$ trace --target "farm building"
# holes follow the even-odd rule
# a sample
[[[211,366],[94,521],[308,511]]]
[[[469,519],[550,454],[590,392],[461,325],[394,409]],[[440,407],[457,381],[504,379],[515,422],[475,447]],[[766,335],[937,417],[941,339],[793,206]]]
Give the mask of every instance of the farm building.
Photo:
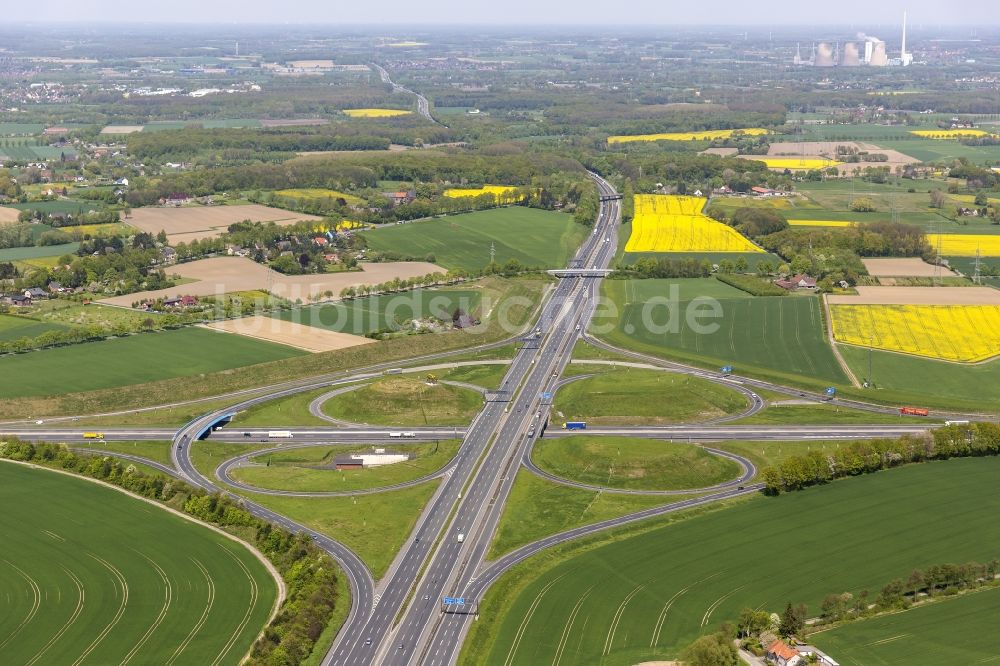
[[[792,648],[781,640],[776,640],[768,646],[766,652],[766,658],[768,662],[781,666],[795,666],[803,661],[798,651]]]
[[[371,452],[348,454],[337,456],[334,460],[334,465],[337,470],[355,470],[380,466],[402,462],[410,459],[409,454],[387,451],[384,449],[375,449]]]
[[[805,274],[798,274],[787,279],[779,280],[775,280],[774,283],[777,286],[787,290],[792,291],[799,289],[806,289],[813,290],[817,288],[817,283],[815,279]]]

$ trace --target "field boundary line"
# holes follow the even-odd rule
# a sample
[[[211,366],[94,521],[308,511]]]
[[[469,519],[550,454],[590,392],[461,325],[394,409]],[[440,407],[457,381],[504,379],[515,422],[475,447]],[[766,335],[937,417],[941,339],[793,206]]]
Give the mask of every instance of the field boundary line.
[[[840,353],[837,343],[834,336],[832,314],[830,305],[825,294],[822,296],[823,306],[824,322],[829,344],[838,363],[855,388],[861,388],[861,384],[853,372]]]
[[[205,522],[155,500],[138,495],[126,489],[101,480],[61,470],[26,462],[0,458],[0,462],[11,463],[55,473],[101,485],[164,510],[189,522],[211,530],[245,548],[260,561],[271,575],[277,585],[277,592],[271,612],[260,632],[256,636],[254,642],[263,635],[266,629],[276,616],[287,595],[287,589],[284,581],[274,565],[259,551],[252,545],[236,536],[227,532],[216,526]]]

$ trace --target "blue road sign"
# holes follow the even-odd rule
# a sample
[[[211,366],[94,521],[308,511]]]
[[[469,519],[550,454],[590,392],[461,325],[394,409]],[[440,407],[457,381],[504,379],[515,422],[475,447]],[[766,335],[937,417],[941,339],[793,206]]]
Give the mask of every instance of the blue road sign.
[[[722,373],[731,373],[733,370],[733,366],[728,365],[722,367],[721,370]]]
[[[552,398],[552,393],[550,392],[544,392],[542,393],[541,394],[541,398],[547,400]]]
[[[460,598],[444,597],[442,602],[446,605],[465,605],[465,598]]]
[[[834,387],[829,387],[825,390],[826,394],[831,396],[836,394],[836,388]]]

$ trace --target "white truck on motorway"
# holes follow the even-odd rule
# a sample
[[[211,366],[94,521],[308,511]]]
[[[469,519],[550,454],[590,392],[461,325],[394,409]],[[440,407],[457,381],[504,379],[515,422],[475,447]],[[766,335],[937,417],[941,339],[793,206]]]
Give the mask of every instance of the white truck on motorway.
[[[463,543],[464,541],[464,533],[459,533],[457,536],[457,542],[459,543]]]
[[[281,430],[277,431],[269,431],[267,434],[268,438],[292,438],[293,436],[292,432],[287,430]]]

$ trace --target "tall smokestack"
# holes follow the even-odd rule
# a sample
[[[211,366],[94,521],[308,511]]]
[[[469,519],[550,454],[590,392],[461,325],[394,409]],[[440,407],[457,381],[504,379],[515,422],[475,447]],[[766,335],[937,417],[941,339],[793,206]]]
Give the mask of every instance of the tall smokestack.
[[[913,58],[912,54],[908,53],[906,47],[906,38],[907,16],[906,10],[903,14],[902,37],[901,48],[900,63],[903,67],[912,64]]]

